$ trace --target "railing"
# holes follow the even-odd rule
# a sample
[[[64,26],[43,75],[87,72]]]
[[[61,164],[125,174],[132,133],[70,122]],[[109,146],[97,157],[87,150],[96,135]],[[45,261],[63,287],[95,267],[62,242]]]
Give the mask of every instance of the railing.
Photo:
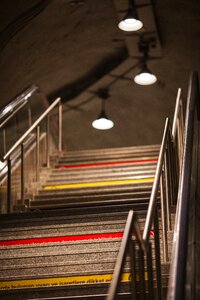
[[[176,100],[176,104],[175,109],[173,122],[172,127],[172,138],[175,146],[176,144],[177,146],[178,156],[179,160],[178,163],[179,168],[180,170],[181,166],[183,151],[183,130],[184,126],[183,113],[183,106],[181,96],[181,90],[179,87]]]
[[[149,299],[154,299],[153,267],[152,263],[153,259],[152,252],[152,243],[148,243],[147,248],[143,240],[137,219],[137,213],[131,210],[128,215],[123,237],[114,271],[111,284],[108,292],[107,300],[112,300],[116,299],[117,295],[120,285],[119,285],[123,269],[128,252],[130,256],[131,270],[130,278],[131,286],[131,294],[133,299],[137,299],[137,294],[140,293],[140,299],[145,299],[146,288],[145,281],[148,277],[148,287]],[[154,232],[154,237],[155,249],[154,253],[156,257],[155,263],[156,265],[156,277],[158,286],[160,286],[161,280],[161,274],[160,261],[158,258],[160,257],[159,246],[159,230],[157,214],[157,209],[155,213]],[[161,299],[162,292],[161,289],[157,289],[157,295],[158,299]],[[133,240],[133,234],[136,237]],[[137,285],[138,281],[140,283],[138,287]]]
[[[30,107],[27,107],[28,105],[29,98],[38,90],[38,86],[32,86],[28,88],[24,91],[24,92],[14,99],[9,103],[2,109],[0,111],[0,128],[2,131],[2,137],[3,153],[1,153],[1,156],[6,153],[8,147],[7,145],[8,135],[7,131],[8,131],[7,127],[9,127],[8,123],[15,117],[19,114],[26,105],[27,109],[27,116],[28,122],[27,122],[30,127],[31,123],[31,111]],[[12,136],[14,133],[14,128],[12,128]],[[25,114],[23,118],[26,118]],[[18,127],[18,125],[15,126]]]
[[[21,105],[25,105],[33,93],[38,90],[38,87],[34,85],[33,85],[28,88],[21,94],[14,99],[9,103],[2,109],[0,111],[0,127],[2,127],[21,107]]]
[[[5,154],[12,146],[21,136],[35,121],[44,111],[49,105],[47,98],[38,86],[32,85],[26,89],[7,104],[4,108],[0,110],[0,143],[3,147],[0,147],[0,160]]]
[[[200,105],[200,99],[198,75],[197,72],[192,72],[190,79],[188,93],[185,125],[184,146],[182,165],[182,170],[180,180],[176,218],[176,223],[174,233],[174,238],[172,262],[171,264],[169,286],[167,298],[168,300],[191,299],[199,299],[199,292],[197,293],[199,279],[197,274],[199,264],[198,260],[199,252],[198,248],[199,240],[199,233],[197,236],[199,221],[199,214],[200,206],[199,202],[200,196],[200,180],[199,176],[200,168]]]
[[[178,140],[180,149],[182,147],[181,142],[182,141],[183,125],[182,104],[180,96],[180,88],[178,92],[173,124],[173,134],[172,136],[170,121],[167,117],[166,121],[155,175],[143,233],[141,237],[136,215],[136,212],[130,211],[128,217],[119,253],[117,259],[110,288],[108,293],[107,300],[113,300],[117,298],[117,294],[120,286],[120,282],[126,258],[129,252],[131,263],[131,294],[135,300],[138,294],[140,294],[140,299],[145,299],[147,292],[149,295],[149,299],[163,299],[162,291],[161,268],[161,260],[159,238],[159,211],[161,211],[161,216],[163,243],[163,253],[162,262],[165,263],[169,262],[167,233],[171,230],[171,216],[170,211],[171,207],[176,201],[178,187],[179,165],[181,151],[177,151],[178,147],[176,141]],[[154,252],[152,255],[152,240],[150,240],[150,235],[152,228],[154,231]],[[154,255],[155,261],[155,272],[153,272],[152,261]],[[155,273],[156,281],[156,289],[154,289],[154,275]],[[158,198],[160,190],[160,210]],[[139,263],[136,262],[136,257],[139,257]],[[131,239],[134,234],[135,240]],[[147,284],[144,283],[146,278]]]
[[[54,148],[53,139],[50,140],[50,113],[52,113],[55,107],[58,107],[58,136],[57,147],[60,152],[62,149],[62,107],[61,100],[62,99],[58,98],[49,106],[31,126],[17,141],[6,153],[1,160],[7,162],[7,213],[11,213],[13,208],[12,191],[12,160],[15,160],[13,155],[17,152],[20,159],[20,170],[17,170],[17,174],[15,174],[17,183],[20,183],[20,195],[18,192],[18,198],[20,199],[20,203],[24,208],[25,202],[25,192],[26,178],[33,173],[37,176],[32,176],[28,181],[32,183],[35,181],[37,183],[39,179],[40,167],[42,164],[49,168],[50,162],[50,154]],[[25,165],[26,153],[31,151],[34,152],[31,158],[32,160],[28,167]],[[43,141],[44,145],[41,148],[45,149],[44,157],[41,159],[41,152],[40,145]],[[32,138],[32,143],[30,149],[30,142],[27,146],[27,140]],[[55,114],[51,117],[55,120]],[[53,133],[54,137],[56,135]]]

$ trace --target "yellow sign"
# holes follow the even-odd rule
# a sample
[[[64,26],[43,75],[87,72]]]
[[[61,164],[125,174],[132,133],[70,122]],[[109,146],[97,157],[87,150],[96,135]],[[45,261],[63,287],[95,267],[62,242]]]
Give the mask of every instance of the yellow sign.
[[[80,285],[95,284],[110,283],[112,279],[112,274],[101,274],[97,275],[87,275],[77,276],[67,277],[49,278],[20,280],[0,282],[0,290],[9,290],[18,289],[37,288],[54,287],[74,285]],[[122,278],[121,280],[122,282],[126,282],[130,281],[131,277],[131,273],[127,272],[122,274]],[[145,271],[145,280],[147,280],[147,274]],[[139,280],[139,278],[136,279]]]

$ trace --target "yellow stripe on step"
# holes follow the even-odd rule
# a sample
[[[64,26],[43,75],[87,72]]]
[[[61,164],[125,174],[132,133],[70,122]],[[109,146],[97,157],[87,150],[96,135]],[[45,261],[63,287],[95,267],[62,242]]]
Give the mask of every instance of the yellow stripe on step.
[[[66,184],[54,185],[50,185],[44,186],[45,191],[46,190],[63,189],[75,188],[90,187],[94,187],[112,185],[120,185],[130,183],[142,183],[153,182],[154,178],[153,177],[151,178],[128,179],[122,180],[105,181],[99,182],[95,182],[77,183]]]
[[[22,280],[8,281],[0,282],[0,290],[26,289],[33,288],[43,288],[56,287],[63,286],[76,285],[97,284],[107,283],[111,282],[112,278],[112,274],[100,274],[96,275],[90,275],[63,277],[54,278],[32,279]],[[122,273],[122,277],[121,281],[126,282],[130,281],[131,277],[131,273]],[[145,272],[145,280],[147,280],[147,272]],[[137,275],[137,281],[139,281],[139,277]]]

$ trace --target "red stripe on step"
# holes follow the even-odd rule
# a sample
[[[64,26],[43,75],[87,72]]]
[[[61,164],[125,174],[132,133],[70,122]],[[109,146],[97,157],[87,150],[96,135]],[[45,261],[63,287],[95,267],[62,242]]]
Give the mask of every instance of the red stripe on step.
[[[57,243],[66,242],[77,241],[90,240],[103,239],[107,239],[122,238],[123,234],[123,232],[118,232],[114,233],[106,233],[82,235],[66,236],[48,237],[40,238],[24,239],[12,240],[8,240],[0,241],[0,246],[8,246],[27,245],[33,244],[52,243]],[[150,233],[150,237],[154,238],[154,231],[151,231]]]
[[[136,164],[145,163],[143,164],[152,163],[157,163],[158,160],[156,159],[142,159],[138,160],[123,161],[111,162],[98,163],[86,164],[72,165],[56,166],[56,168],[60,170],[65,169],[85,168],[91,167],[95,167],[110,166],[115,165],[132,164]]]
[[[36,244],[47,243],[57,243],[61,242],[80,241],[86,240],[105,239],[120,238],[123,236],[123,232],[115,232],[117,233],[112,233],[94,234],[80,235],[66,236],[48,237],[40,238],[22,239],[14,240],[10,240],[0,241],[0,246],[5,246],[24,245]]]

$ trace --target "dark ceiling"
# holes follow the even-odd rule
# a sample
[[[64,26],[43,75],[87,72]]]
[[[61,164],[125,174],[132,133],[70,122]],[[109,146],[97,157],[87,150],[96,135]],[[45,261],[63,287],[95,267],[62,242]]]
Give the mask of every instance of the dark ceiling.
[[[160,143],[164,122],[166,116],[172,116],[178,87],[182,87],[182,99],[186,101],[188,80],[191,70],[200,70],[200,2],[196,0],[159,1],[137,0],[138,12],[139,16],[144,19],[145,28],[136,34],[124,34],[117,26],[118,22],[123,10],[127,5],[127,0],[45,0],[41,1],[9,0],[1,0],[0,37],[0,61],[1,75],[0,79],[1,105],[7,102],[30,84],[38,84],[51,100],[61,95],[64,105],[64,112],[65,139],[68,149],[110,147]],[[154,41],[150,50],[150,59],[148,65],[156,74],[158,78],[157,83],[151,86],[139,86],[134,83],[133,78],[138,71],[141,54],[138,50],[138,42],[141,36]],[[115,127],[109,131],[100,132],[90,127],[92,120],[99,114],[100,106],[98,91],[103,88],[108,89],[109,95],[107,103],[107,112],[115,123]]]

